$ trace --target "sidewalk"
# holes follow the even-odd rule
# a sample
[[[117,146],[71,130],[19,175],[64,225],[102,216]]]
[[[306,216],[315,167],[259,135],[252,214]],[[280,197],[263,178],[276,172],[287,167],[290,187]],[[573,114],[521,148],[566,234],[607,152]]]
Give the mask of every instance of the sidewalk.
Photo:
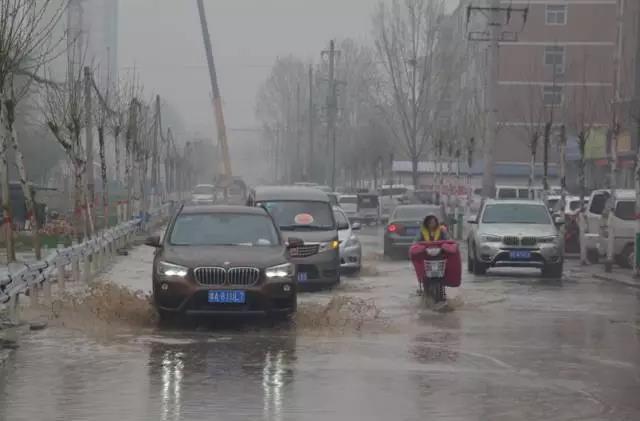
[[[624,269],[614,265],[613,271],[610,273],[605,272],[604,265],[602,264],[592,264],[594,265],[578,266],[575,270],[575,272],[601,280],[612,282],[631,287],[640,289],[640,279],[635,277],[631,269]]]

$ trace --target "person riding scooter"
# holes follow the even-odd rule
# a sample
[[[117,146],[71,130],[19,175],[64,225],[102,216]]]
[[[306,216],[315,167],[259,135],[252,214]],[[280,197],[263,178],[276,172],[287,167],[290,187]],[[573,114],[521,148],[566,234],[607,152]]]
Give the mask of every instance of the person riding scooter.
[[[441,241],[448,240],[448,234],[446,228],[442,225],[440,223],[436,215],[430,214],[425,217],[419,231],[416,236],[414,240],[414,244],[418,242]]]

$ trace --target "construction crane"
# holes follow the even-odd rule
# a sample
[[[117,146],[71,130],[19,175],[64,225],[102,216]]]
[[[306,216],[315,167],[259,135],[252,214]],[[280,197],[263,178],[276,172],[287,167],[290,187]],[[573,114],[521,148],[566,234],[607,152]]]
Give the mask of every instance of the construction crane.
[[[222,167],[219,171],[219,178],[217,181],[218,186],[225,189],[225,197],[232,181],[232,171],[223,110],[221,97],[217,77],[209,31],[203,0],[197,0],[200,19],[205,50],[209,72],[213,98],[214,113],[217,129],[217,134],[218,146],[222,161]]]

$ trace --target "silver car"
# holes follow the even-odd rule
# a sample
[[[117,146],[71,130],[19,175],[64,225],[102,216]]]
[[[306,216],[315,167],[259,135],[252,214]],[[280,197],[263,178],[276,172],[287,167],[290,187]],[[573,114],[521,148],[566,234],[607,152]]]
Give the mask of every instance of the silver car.
[[[546,206],[542,201],[508,200],[488,200],[480,211],[478,216],[468,220],[471,226],[468,242],[468,269],[475,274],[482,275],[491,267],[532,267],[542,269],[543,276],[558,278],[562,276],[563,266],[563,240],[557,227],[564,222],[559,219],[554,221]]]
[[[343,273],[355,273],[359,272],[361,268],[362,252],[361,244],[359,238],[355,235],[354,231],[359,231],[361,227],[357,222],[351,224],[344,211],[338,207],[334,207],[334,215],[337,225],[340,244],[339,246],[340,256],[340,268]]]

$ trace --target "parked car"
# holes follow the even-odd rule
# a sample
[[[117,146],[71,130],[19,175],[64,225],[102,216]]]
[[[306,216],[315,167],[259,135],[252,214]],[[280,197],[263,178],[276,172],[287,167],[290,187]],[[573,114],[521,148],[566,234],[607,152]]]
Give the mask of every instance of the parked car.
[[[333,286],[340,282],[340,265],[338,232],[328,194],[316,188],[289,186],[266,186],[253,188],[246,203],[250,206],[257,206],[264,207],[272,216],[286,240],[293,237],[301,239],[305,244],[290,248],[291,262],[297,265],[297,280],[300,287],[309,288]]]
[[[358,195],[352,195],[346,194],[348,195],[340,195],[338,198],[338,206],[343,210],[346,215],[350,220],[354,220],[356,218],[358,211]]]
[[[193,189],[191,197],[191,203],[195,205],[211,205],[215,203],[216,199],[216,186],[209,184],[199,184]]]
[[[293,314],[297,308],[296,267],[291,262],[284,242],[273,220],[264,209],[241,206],[194,206],[181,208],[172,219],[162,238],[155,236],[147,239],[146,244],[156,248],[153,264],[152,277],[153,301],[161,319],[169,319],[178,315],[221,315],[231,314],[285,316]],[[290,246],[298,246],[302,241],[289,238]]]
[[[335,192],[328,192],[327,195],[329,199],[330,204],[332,207],[335,206],[339,206],[339,198],[340,194]]]
[[[505,200],[510,200],[514,199],[527,200],[529,199],[529,188],[526,186],[496,186],[496,199]]]
[[[486,201],[478,217],[472,217],[467,221],[472,225],[468,239],[468,270],[478,275],[483,275],[490,267],[529,267],[540,268],[544,276],[553,277],[561,277],[563,270],[563,240],[557,227],[565,221],[553,219],[544,202],[523,200],[495,200],[491,199]]]
[[[396,207],[390,218],[384,234],[384,255],[389,257],[408,256],[408,251],[420,229],[421,224],[426,216],[432,214],[436,215],[441,222],[445,221],[443,217],[444,213],[441,206],[433,205],[401,205]]]
[[[339,248],[340,256],[340,267],[343,273],[356,273],[360,271],[361,267],[362,253],[362,249],[360,241],[355,232],[360,230],[360,224],[357,222],[351,223],[344,211],[340,208],[336,207],[334,210],[334,216],[337,226],[340,244]]]
[[[612,205],[613,213],[612,223],[606,231],[602,231],[599,240],[599,254],[602,256],[606,255],[608,246],[608,237],[613,231],[614,239],[614,258],[616,263],[620,266],[626,268],[633,268],[635,260],[635,252],[636,208],[636,195],[634,191],[630,190],[616,191],[615,201]],[[602,218],[608,218],[607,212],[604,212]],[[612,204],[606,204],[608,208]]]
[[[603,218],[607,216],[605,214],[610,196],[610,190],[606,189],[601,189],[592,191],[586,213],[586,229],[584,237],[585,239],[588,258],[593,263],[597,262],[599,258],[605,255],[606,249],[601,249],[601,228],[603,225]],[[630,194],[635,194],[635,191],[626,189],[628,190],[617,190],[616,195],[624,196]]]

